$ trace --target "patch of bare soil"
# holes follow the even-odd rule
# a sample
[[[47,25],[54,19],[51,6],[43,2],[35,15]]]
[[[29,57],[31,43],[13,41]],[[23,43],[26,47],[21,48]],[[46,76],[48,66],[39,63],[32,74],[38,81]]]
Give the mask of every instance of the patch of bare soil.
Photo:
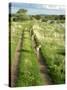
[[[18,44],[16,48],[15,57],[14,55],[13,63],[11,65],[11,87],[15,87],[15,83],[17,78],[18,66],[19,58],[20,54],[21,53],[17,51],[20,49],[21,41],[21,37],[18,42]]]
[[[48,70],[46,65],[38,49],[38,52],[36,49],[36,52],[38,60],[40,71],[41,76],[44,82],[44,85],[52,85],[52,83],[51,79],[48,74]]]

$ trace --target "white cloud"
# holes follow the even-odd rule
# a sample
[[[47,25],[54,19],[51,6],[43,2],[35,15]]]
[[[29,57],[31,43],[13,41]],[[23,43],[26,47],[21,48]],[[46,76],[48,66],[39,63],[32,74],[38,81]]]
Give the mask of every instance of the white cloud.
[[[65,7],[66,6],[58,5],[42,5],[43,8],[49,9],[53,9],[60,10],[61,9],[62,11]]]

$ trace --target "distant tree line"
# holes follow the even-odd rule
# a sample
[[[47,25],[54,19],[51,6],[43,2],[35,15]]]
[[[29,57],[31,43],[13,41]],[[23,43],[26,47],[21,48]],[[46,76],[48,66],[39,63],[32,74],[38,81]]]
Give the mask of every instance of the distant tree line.
[[[45,22],[49,20],[53,21],[54,20],[59,20],[57,21],[62,20],[63,23],[65,19],[65,16],[63,15],[32,15],[32,17],[38,20],[40,20],[44,22]]]
[[[58,22],[62,21],[63,23],[65,19],[65,15],[29,15],[27,14],[27,10],[25,9],[20,9],[14,14],[9,14],[9,19],[10,21],[10,17],[13,21],[18,21],[31,20],[35,19],[38,20],[42,20],[40,21],[45,22],[49,20],[54,21],[52,20],[57,20]]]

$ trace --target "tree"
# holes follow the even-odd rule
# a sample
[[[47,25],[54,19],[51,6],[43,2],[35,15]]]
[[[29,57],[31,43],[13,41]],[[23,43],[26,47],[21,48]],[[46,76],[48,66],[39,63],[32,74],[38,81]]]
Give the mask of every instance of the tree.
[[[27,10],[25,9],[19,9],[17,12],[17,14],[27,14]]]
[[[19,9],[16,13],[14,19],[13,17],[13,21],[18,21],[29,20],[30,18],[27,14],[27,10],[25,9]]]

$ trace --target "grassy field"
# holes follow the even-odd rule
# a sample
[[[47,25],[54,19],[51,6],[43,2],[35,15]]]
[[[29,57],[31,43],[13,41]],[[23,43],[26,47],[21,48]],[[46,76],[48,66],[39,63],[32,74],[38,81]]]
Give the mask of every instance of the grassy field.
[[[36,55],[35,54],[34,49],[32,45],[32,41],[30,32],[31,28],[31,23],[30,22],[26,22],[21,24],[19,22],[17,23],[13,23],[12,28],[11,30],[13,30],[14,27],[15,31],[16,32],[11,31],[11,35],[12,35],[11,38],[11,42],[12,40],[11,45],[11,54],[12,60],[11,58],[12,65],[14,61],[13,62],[14,58],[13,60],[16,50],[16,49],[19,39],[21,39],[22,44],[19,46],[21,46],[19,51],[18,49],[18,51],[20,54],[18,69],[18,74],[16,82],[16,86],[33,86],[40,85],[44,84],[43,79],[42,81],[41,77],[38,64]],[[20,38],[21,35],[23,35],[22,37],[24,38]],[[19,27],[20,25],[20,29]],[[22,33],[23,31],[23,34]]]
[[[11,25],[11,64],[13,64],[17,46],[20,38],[21,40],[20,50],[17,51],[20,53],[20,54],[18,66],[18,70],[16,71],[18,71],[17,78],[15,82],[16,82],[15,85],[19,87],[20,86],[29,86],[44,85],[44,82],[42,77],[41,76],[39,66],[37,59],[36,53],[35,53],[32,40],[31,31],[33,31],[33,33],[34,37],[37,42],[37,46],[41,45],[41,46],[40,50],[43,57],[45,63],[46,63],[49,76],[51,77],[53,84],[64,84],[65,82],[65,59],[64,61],[65,53],[65,48],[64,44],[65,42],[64,40],[65,36],[64,27],[64,23],[58,23],[54,22],[56,23],[43,22],[36,20],[28,20],[30,21],[19,22],[21,21],[13,22],[12,20]]]
[[[41,22],[36,22],[36,24],[34,24],[33,29],[35,36],[36,34],[36,39],[41,46],[41,51],[46,63],[48,67],[48,71],[52,79],[55,84],[63,84],[65,81],[65,66],[64,68],[65,64],[65,59],[64,61],[65,53],[64,38],[65,36],[64,35],[65,31],[64,33],[64,27],[63,29],[64,24],[58,23],[51,23],[53,24],[49,23]]]

